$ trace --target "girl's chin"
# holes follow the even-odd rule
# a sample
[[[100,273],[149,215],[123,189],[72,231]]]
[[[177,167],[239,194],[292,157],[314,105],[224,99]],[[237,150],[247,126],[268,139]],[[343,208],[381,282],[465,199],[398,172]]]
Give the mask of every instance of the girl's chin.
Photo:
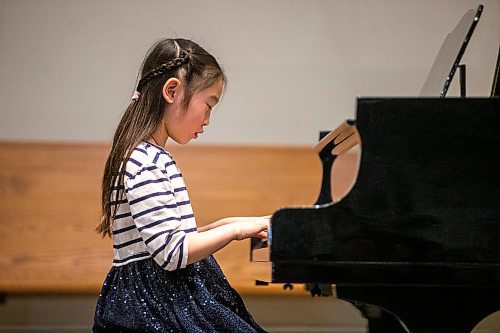
[[[184,145],[190,142],[191,140],[191,138],[185,139],[180,139],[182,140],[172,138],[172,140],[176,142],[177,144]]]

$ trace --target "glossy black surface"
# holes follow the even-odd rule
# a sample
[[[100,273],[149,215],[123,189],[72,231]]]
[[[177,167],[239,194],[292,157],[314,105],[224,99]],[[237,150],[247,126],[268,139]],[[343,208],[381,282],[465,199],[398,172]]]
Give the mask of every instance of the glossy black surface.
[[[338,297],[351,301],[362,310],[370,303],[387,315],[390,311],[397,316],[384,323],[404,321],[408,331],[451,332],[467,332],[482,318],[500,307],[500,99],[478,98],[363,98],[358,100],[356,123],[362,142],[360,168],[356,182],[350,193],[338,203],[300,208],[287,208],[276,211],[271,220],[270,257],[273,265],[272,282],[297,283],[336,283]],[[372,332],[376,331],[376,318],[371,318]]]
[[[333,164],[337,156],[330,153],[335,146],[333,141],[330,141],[321,151],[317,152],[322,164],[322,181],[320,191],[317,199],[314,205],[320,205],[329,203],[333,202],[332,196],[331,185],[331,172]],[[325,131],[320,132],[320,140],[324,138],[329,132]]]
[[[456,276],[450,275],[440,283],[465,283],[471,274],[475,276],[471,283],[480,275],[482,284],[500,282],[500,145],[500,99],[402,99],[362,99],[358,100],[357,125],[362,141],[361,163],[356,183],[350,193],[338,203],[302,208],[286,208],[276,212],[271,219],[271,259],[274,263],[291,260],[305,261],[329,269],[338,263],[340,271],[348,270],[352,264],[366,265],[369,273],[374,265],[385,265],[384,271],[390,270],[396,265],[408,270],[448,272],[456,271]],[[358,277],[366,283],[378,281],[372,274]],[[324,274],[320,274],[317,279],[324,280]],[[441,262],[447,265],[436,268]],[[426,280],[432,277],[421,275]],[[275,279],[281,279],[276,273]]]
[[[452,81],[455,73],[460,64],[462,57],[471,38],[475,28],[479,21],[483,10],[483,5],[479,4],[476,10],[471,10],[467,11],[455,28],[447,35],[438,53],[430,71],[423,86],[419,96],[424,97],[436,96],[445,97]]]

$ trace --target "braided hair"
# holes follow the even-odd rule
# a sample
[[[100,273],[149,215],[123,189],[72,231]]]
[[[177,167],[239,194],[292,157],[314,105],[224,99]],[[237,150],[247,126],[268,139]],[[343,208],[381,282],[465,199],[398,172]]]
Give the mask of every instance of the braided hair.
[[[112,223],[117,211],[124,189],[124,179],[125,165],[128,160],[133,149],[141,142],[152,136],[162,121],[165,110],[165,101],[162,94],[163,85],[169,78],[178,78],[184,89],[182,104],[186,111],[193,94],[209,87],[220,80],[226,83],[226,78],[220,66],[214,57],[193,41],[182,39],[163,39],[154,44],[147,54],[142,65],[136,90],[139,94],[131,102],[122,117],[114,134],[111,150],[106,162],[102,180],[101,197],[102,219],[95,230],[103,236],[112,235]]]
[[[156,78],[161,77],[166,73],[176,68],[181,66],[189,60],[189,55],[185,50],[181,51],[179,56],[173,59],[166,63],[164,63],[146,73],[140,80],[137,86],[137,91],[141,93],[141,90],[147,82]]]

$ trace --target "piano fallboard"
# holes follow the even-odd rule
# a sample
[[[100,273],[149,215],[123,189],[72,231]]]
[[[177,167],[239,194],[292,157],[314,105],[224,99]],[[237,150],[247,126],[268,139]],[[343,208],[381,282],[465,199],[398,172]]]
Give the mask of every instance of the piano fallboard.
[[[320,262],[312,263],[308,261],[279,261],[272,263],[271,270],[267,277],[267,282],[278,283],[330,283],[346,285],[385,285],[458,286],[500,286],[500,264],[486,264],[481,265],[470,263],[441,264],[421,263],[355,262]]]

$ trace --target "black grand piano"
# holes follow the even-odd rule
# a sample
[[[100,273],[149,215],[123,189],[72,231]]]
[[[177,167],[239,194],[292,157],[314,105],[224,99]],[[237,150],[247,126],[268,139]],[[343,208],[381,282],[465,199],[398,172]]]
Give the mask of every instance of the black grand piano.
[[[486,316],[500,310],[500,97],[470,98],[458,97],[444,98],[449,82],[435,97],[393,98],[358,98],[356,116],[325,136],[316,147],[323,164],[323,180],[319,197],[315,205],[279,209],[272,215],[269,239],[263,242],[252,240],[251,254],[254,258],[267,251],[272,269],[267,283],[305,283],[313,295],[331,294],[331,285],[335,286],[336,296],[355,305],[368,320],[369,332],[397,333],[402,332],[469,332]],[[337,155],[356,144],[360,145],[360,164],[356,181],[350,192],[338,202],[333,202],[330,192],[330,171]],[[480,14],[481,5],[472,15]]]

